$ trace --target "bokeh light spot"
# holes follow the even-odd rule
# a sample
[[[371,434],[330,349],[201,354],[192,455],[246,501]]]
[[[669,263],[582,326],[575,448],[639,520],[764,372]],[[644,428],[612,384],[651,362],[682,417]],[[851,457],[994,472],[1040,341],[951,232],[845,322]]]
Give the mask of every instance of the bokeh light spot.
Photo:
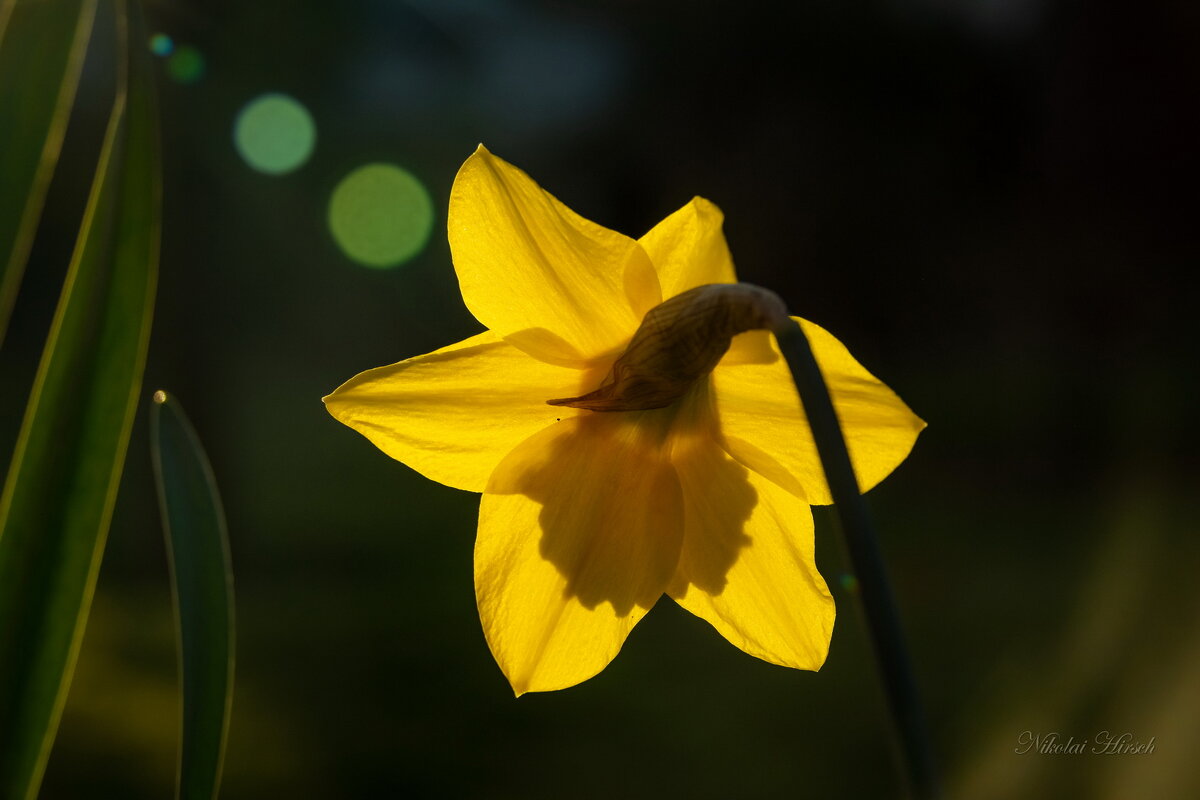
[[[839,577],[839,582],[843,590],[850,594],[858,594],[859,583],[857,577],[850,573],[842,573]]]
[[[432,230],[434,219],[434,208],[429,193],[421,182],[407,171],[391,164],[375,163],[360,167],[344,177],[333,191],[329,209],[329,225],[335,241],[349,258],[368,267],[381,268],[393,267],[408,261],[423,249]]]
[[[313,150],[316,137],[315,124],[308,110],[295,99],[285,94],[272,93],[263,95],[251,101],[239,112],[234,125],[234,143],[239,153],[249,166],[266,174],[281,175],[295,170],[308,160]]]
[[[163,57],[171,55],[174,50],[174,43],[172,39],[169,35],[162,33],[157,33],[149,38],[149,48],[152,53],[158,56]]]
[[[205,60],[200,51],[190,45],[180,45],[170,56],[167,61],[167,71],[171,78],[182,84],[194,84],[202,79],[205,69]]]

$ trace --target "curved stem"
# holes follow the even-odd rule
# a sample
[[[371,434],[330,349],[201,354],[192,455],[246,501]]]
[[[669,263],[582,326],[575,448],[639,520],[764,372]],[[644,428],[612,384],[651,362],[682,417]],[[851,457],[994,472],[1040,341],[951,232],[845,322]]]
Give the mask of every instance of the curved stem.
[[[941,794],[914,678],[899,620],[877,539],[858,485],[828,389],[804,332],[799,324],[790,319],[773,330],[797,386],[840,519],[852,567],[855,573],[881,680],[900,741],[913,795],[921,800],[936,800]]]

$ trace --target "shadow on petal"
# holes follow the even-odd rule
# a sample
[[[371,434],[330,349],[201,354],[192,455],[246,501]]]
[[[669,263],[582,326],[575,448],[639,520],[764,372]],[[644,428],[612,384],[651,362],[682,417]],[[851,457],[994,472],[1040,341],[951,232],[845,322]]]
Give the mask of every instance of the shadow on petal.
[[[697,447],[674,459],[683,491],[685,506],[685,530],[677,580],[671,590],[682,592],[690,583],[708,595],[717,596],[725,590],[728,572],[737,562],[744,548],[753,547],[754,543],[744,530],[758,500],[758,495],[747,479],[747,470],[724,454],[714,441],[705,446]]]
[[[685,531],[678,569],[667,593],[682,607],[712,624],[721,635],[741,650],[769,662],[804,669],[818,669],[827,655],[835,610],[827,588],[815,565],[812,516],[802,493],[794,495],[735,460],[722,449],[718,427],[711,435],[677,439],[673,457],[685,499]],[[781,429],[772,435],[782,438],[788,433]]]
[[[674,425],[672,461],[680,481],[684,499],[684,538],[679,565],[670,591],[677,595],[692,586],[709,595],[719,595],[725,590],[728,573],[737,562],[742,551],[754,544],[746,532],[746,525],[758,501],[758,494],[750,482],[746,468],[729,458],[720,447],[721,432],[713,401],[710,381],[704,380],[681,403]]]
[[[558,366],[573,368],[580,368],[586,361],[585,357],[570,343],[550,330],[543,328],[528,328],[504,336],[504,341],[540,361]]]
[[[542,506],[538,518],[540,555],[555,566],[566,581],[564,593],[590,609],[609,602],[619,616],[627,616],[635,606],[647,609],[653,606],[675,573],[683,537],[683,500],[681,487],[666,446],[671,415],[660,412],[637,412],[618,414],[588,414],[560,421],[517,446],[498,466],[485,491],[490,494],[523,494]]]
[[[717,596],[725,589],[727,576],[745,549],[754,545],[744,529],[759,499],[745,468],[722,451],[706,380],[676,406],[651,411],[585,414],[562,420],[525,440],[504,458],[489,480],[487,494],[522,494],[542,506],[538,516],[539,553],[565,578],[565,593],[589,608],[610,602],[618,615],[627,615],[635,605],[648,610],[668,587],[677,593],[692,585],[706,594]]]

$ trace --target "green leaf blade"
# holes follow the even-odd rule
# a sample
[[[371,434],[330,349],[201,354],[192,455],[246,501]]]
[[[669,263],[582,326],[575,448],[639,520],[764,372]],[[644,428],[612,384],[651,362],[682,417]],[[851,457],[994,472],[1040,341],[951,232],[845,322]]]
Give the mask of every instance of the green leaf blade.
[[[146,58],[135,57],[129,82],[122,75],[74,253],[34,385],[0,501],[0,743],[0,797],[31,800],[37,793],[62,711],[89,610],[139,396],[151,324],[158,266],[160,219],[160,164],[151,73]]]
[[[232,702],[235,644],[232,573],[227,532],[218,490],[202,445],[178,402],[159,390],[151,414],[151,446],[170,563],[177,615],[183,693],[181,746],[177,796],[183,800],[214,800],[219,788]]]
[[[57,2],[21,2],[10,0],[0,10],[0,174],[4,180],[0,192],[0,344],[2,344],[53,172],[59,156],[95,17],[96,0],[61,0]]]

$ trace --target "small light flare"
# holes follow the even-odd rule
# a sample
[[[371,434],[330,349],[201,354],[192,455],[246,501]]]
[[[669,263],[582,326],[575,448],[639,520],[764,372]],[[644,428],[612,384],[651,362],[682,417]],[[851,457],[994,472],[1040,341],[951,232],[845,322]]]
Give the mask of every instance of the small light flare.
[[[150,38],[148,44],[150,51],[157,56],[164,57],[170,56],[174,50],[174,44],[173,39],[168,35],[162,32],[153,34]]]

